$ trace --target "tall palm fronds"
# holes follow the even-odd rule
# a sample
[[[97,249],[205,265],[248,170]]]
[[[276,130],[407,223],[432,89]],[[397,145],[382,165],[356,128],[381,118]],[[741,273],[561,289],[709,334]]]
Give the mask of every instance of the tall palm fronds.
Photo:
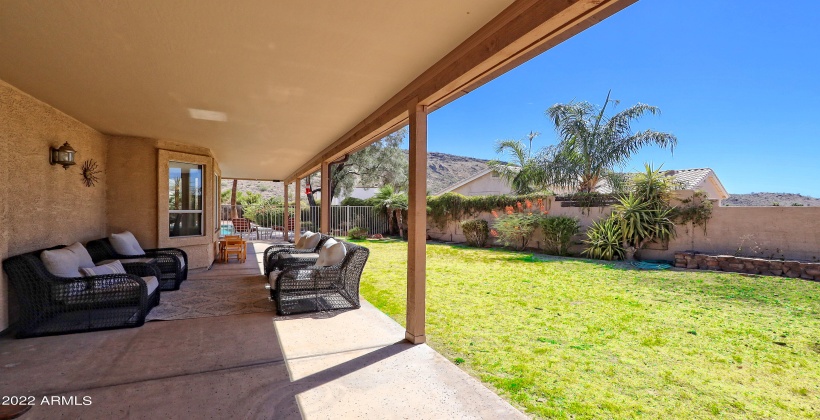
[[[537,158],[543,170],[537,173],[542,177],[538,182],[547,185],[576,189],[582,192],[593,192],[601,180],[611,178],[616,181],[613,169],[627,163],[631,156],[647,145],[656,145],[673,151],[678,139],[672,134],[648,130],[633,133],[631,123],[646,114],[658,115],[661,111],[656,107],[640,103],[608,117],[604,115],[610,104],[617,105],[619,101],[610,99],[611,92],[607,95],[604,105],[600,108],[587,102],[571,102],[567,104],[555,104],[545,112],[554,124],[560,139],[559,143],[543,150]]]
[[[528,140],[529,144],[525,145],[523,141],[519,140],[505,140],[499,141],[496,147],[496,153],[508,155],[511,163],[494,160],[488,162],[489,167],[498,174],[503,179],[509,183],[513,191],[517,194],[529,194],[539,190],[542,186],[539,181],[544,178],[539,173],[541,169],[537,161],[532,155],[532,141],[541,133],[533,132],[528,133]]]
[[[394,215],[395,216],[400,236],[404,238],[402,223],[402,212],[408,209],[408,198],[406,193],[398,192],[391,184],[380,188],[373,198],[376,203],[373,209],[387,213],[389,223]]]

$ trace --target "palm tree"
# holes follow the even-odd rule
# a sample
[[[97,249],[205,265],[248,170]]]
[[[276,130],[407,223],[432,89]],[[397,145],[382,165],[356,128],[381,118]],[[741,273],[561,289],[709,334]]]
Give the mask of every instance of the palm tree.
[[[394,189],[393,185],[387,185],[380,188],[373,198],[376,203],[374,209],[385,212],[388,216],[388,224],[390,229],[391,219],[395,216],[399,231],[400,237],[404,237],[402,223],[402,211],[408,210],[408,198],[406,194]]]
[[[541,177],[538,174],[541,169],[532,155],[532,142],[540,133],[531,131],[527,136],[529,144],[525,145],[523,141],[519,140],[507,140],[499,141],[496,148],[496,153],[501,154],[506,154],[510,157],[513,164],[496,160],[488,162],[489,167],[503,179],[508,182],[516,194],[528,194],[536,191],[542,185],[538,185],[538,181]]]
[[[231,193],[231,199],[230,203],[231,207],[231,218],[234,219],[239,217],[238,212],[236,205],[237,197],[237,190],[238,180],[233,178]]]
[[[612,168],[625,165],[633,155],[646,145],[654,145],[673,151],[678,139],[674,135],[649,129],[635,133],[631,129],[631,123],[647,113],[655,115],[661,112],[657,107],[639,103],[610,117],[604,116],[609,104],[617,105],[619,101],[610,99],[611,90],[607,95],[604,105],[600,108],[587,102],[571,102],[567,104],[556,104],[549,108],[546,113],[553,122],[560,139],[559,143],[544,150],[538,158],[544,171],[539,172],[543,184],[576,189],[581,192],[593,192],[601,180],[606,179],[613,185],[622,180]]]

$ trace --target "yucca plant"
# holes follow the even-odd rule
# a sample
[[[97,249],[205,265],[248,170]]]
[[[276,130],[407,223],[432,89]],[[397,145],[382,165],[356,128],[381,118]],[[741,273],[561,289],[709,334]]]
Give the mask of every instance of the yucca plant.
[[[642,197],[634,194],[630,194],[621,198],[618,204],[614,206],[613,218],[617,220],[621,228],[622,245],[628,259],[632,259],[637,251],[642,249],[649,243],[655,241],[666,242],[675,236],[674,223],[672,218],[674,208],[651,201],[647,201]]]
[[[623,259],[625,253],[622,244],[622,226],[617,216],[613,215],[604,220],[595,222],[590,226],[586,232],[587,238],[583,241],[588,247],[581,253],[591,258],[608,260]]]

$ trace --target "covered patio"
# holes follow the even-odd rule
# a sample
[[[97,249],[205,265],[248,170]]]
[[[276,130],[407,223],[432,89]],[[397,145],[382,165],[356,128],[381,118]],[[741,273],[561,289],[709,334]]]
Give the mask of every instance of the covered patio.
[[[415,346],[405,341],[403,328],[365,301],[360,310],[276,317],[272,304],[268,312],[151,322],[140,328],[19,340],[0,338],[3,374],[0,379],[1,395],[35,395],[38,401],[25,418],[52,418],[59,416],[86,418],[211,418],[322,418],[357,417],[390,418],[404,412],[419,418],[525,418],[519,411],[426,345]],[[260,291],[265,286],[259,262],[267,242],[254,242],[246,263],[217,264],[213,269],[194,274],[188,282],[228,282],[245,275],[258,275]],[[42,397],[75,397],[76,404],[41,405]],[[83,405],[83,397],[90,397],[91,405]]]
[[[225,178],[279,181],[293,187],[294,197],[285,189],[284,202],[295,204],[294,239],[299,239],[302,179],[319,170],[322,190],[329,191],[329,171],[334,162],[405,126],[409,126],[409,187],[406,324],[401,327],[367,304],[357,311],[279,318],[268,312],[149,323],[139,328],[0,342],[1,390],[3,395],[91,395],[93,406],[37,406],[31,413],[46,418],[58,412],[87,418],[106,415],[163,416],[328,417],[361,415],[391,417],[508,417],[520,414],[478,382],[425,345],[425,325],[427,118],[428,114],[624,8],[636,0],[526,0],[387,3],[375,0],[326,4],[264,2],[216,3],[125,2],[111,5],[75,0],[62,2],[16,2],[5,5],[0,18],[0,184],[0,258],[130,231],[145,248],[177,247],[187,252],[192,281],[229,281],[237,275],[257,275],[259,259],[249,258],[243,267],[214,265],[220,233],[220,180]],[[5,272],[0,279],[0,331],[13,332],[17,309]],[[49,150],[68,142],[76,151],[77,166],[49,165]],[[330,199],[321,201],[319,231],[329,233]],[[83,182],[82,164],[98,167],[94,183]],[[261,242],[249,254],[259,256]]]

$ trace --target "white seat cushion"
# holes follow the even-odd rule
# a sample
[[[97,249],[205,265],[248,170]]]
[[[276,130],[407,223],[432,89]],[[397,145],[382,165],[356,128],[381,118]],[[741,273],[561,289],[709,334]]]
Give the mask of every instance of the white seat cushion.
[[[318,246],[319,242],[321,239],[321,234],[317,232],[315,233],[311,233],[310,235],[306,235],[306,238],[302,249],[314,249]]]
[[[305,249],[305,243],[308,236],[313,234],[313,232],[308,230],[304,232],[294,246],[295,249]]]
[[[106,264],[102,264],[94,267],[82,267],[78,269],[83,276],[88,277],[111,274],[127,274],[122,264],[118,259],[114,261]]]
[[[85,247],[79,242],[75,242],[74,244],[70,245],[65,248],[73,252],[76,256],[80,267],[88,268],[89,267],[94,267],[95,265],[90,255]]]
[[[146,254],[140,246],[138,242],[131,232],[126,231],[118,234],[111,234],[109,237],[109,241],[116,252],[121,255],[130,256],[137,256]]]
[[[67,248],[44,251],[39,255],[47,270],[52,274],[58,277],[70,278],[83,277],[79,270],[79,260],[76,254]]]
[[[147,288],[147,294],[150,295],[158,288],[159,284],[159,283],[156,277],[152,276],[148,276],[146,277],[140,277],[145,281]]]
[[[346,254],[346,249],[343,243],[331,238],[326,241],[320,249],[318,258],[315,265],[324,267],[337,265],[342,262]]]
[[[154,258],[124,258],[122,259],[109,259],[101,261],[97,264],[97,266],[111,263],[115,261],[119,261],[124,264],[129,263],[152,263],[156,261]]]
[[[277,258],[284,259],[292,258],[305,259],[316,259],[320,256],[319,255],[318,253],[299,253],[295,254],[287,253],[279,253]]]
[[[282,271],[283,270],[274,270],[269,273],[268,278],[268,282],[270,286],[271,291],[272,290],[276,288],[276,282],[279,275]]]

